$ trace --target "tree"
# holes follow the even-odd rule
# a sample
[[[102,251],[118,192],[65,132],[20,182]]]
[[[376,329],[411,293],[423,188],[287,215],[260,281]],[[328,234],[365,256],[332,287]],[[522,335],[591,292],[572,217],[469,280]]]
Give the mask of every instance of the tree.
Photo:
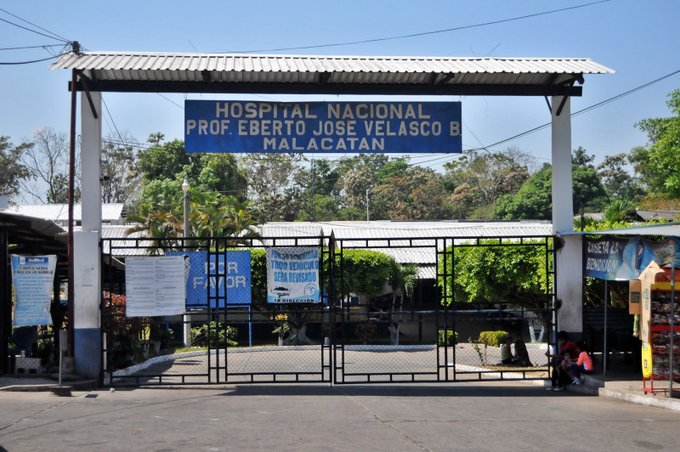
[[[549,164],[545,164],[542,169],[535,173],[526,181],[515,195],[507,195],[500,198],[494,211],[495,217],[505,220],[532,219],[537,220],[550,220],[552,216],[552,168]],[[574,212],[578,212],[582,205],[596,211],[603,208],[607,200],[607,196],[596,169],[593,165],[594,156],[588,155],[584,149],[580,147],[574,151],[572,158],[572,176]]]
[[[305,176],[299,165],[303,158],[301,154],[248,154],[240,159],[239,164],[241,170],[249,182],[249,198],[252,202],[252,213],[256,222],[279,221],[294,221],[304,205],[304,188],[307,182]]]
[[[516,193],[529,176],[528,168],[532,161],[532,157],[514,148],[510,148],[503,152],[493,153],[481,153],[473,151],[468,152],[456,161],[445,164],[445,183],[452,193],[450,197],[451,206],[456,216],[463,218],[492,219],[494,206],[501,196]]]
[[[596,169],[593,164],[594,159],[594,155],[588,155],[585,149],[579,146],[572,154],[572,171],[573,201],[574,211],[579,212],[582,208],[585,211],[593,211],[597,212],[602,210],[607,201],[607,195]]]
[[[624,153],[620,153],[610,156],[605,156],[604,160],[597,166],[597,169],[603,185],[607,193],[610,198],[636,200],[640,199],[644,192],[638,178],[632,176],[626,167],[630,164],[629,156]]]
[[[22,163],[22,156],[25,151],[33,145],[25,142],[15,147],[9,140],[10,138],[6,136],[0,136],[0,166],[3,170],[0,173],[0,194],[9,195],[16,195],[19,191],[19,185],[26,179],[30,177],[30,169]]]
[[[516,194],[502,196],[498,201],[494,211],[494,216],[499,219],[505,220],[528,219],[538,219],[549,220],[551,217],[551,207],[552,203],[551,199],[552,167],[546,163],[541,170],[535,173],[524,183]]]
[[[137,163],[138,169],[146,180],[166,179],[173,180],[179,178],[186,178],[193,181],[198,179],[201,169],[200,162],[201,154],[194,154],[185,152],[184,147],[184,141],[176,139],[166,143],[160,144],[163,138],[162,134],[152,134],[148,140],[153,146],[140,152],[138,156]]]
[[[31,177],[25,180],[22,186],[23,191],[35,201],[42,203],[64,203],[68,202],[69,147],[68,140],[65,134],[56,132],[50,126],[37,131],[33,138],[33,145],[25,148],[21,156],[21,164],[29,169]],[[79,172],[76,168],[75,190],[74,195],[76,200],[80,199],[79,179]],[[79,161],[78,155],[75,162]]]
[[[133,144],[134,140],[127,137],[122,143],[119,136],[117,141],[115,137],[109,136],[103,142],[101,170],[102,188],[102,202],[107,203],[127,203],[139,188],[141,175],[137,167],[136,160],[137,156]]]
[[[241,236],[244,231],[248,231],[253,224],[251,216],[246,209],[246,205],[242,203],[235,197],[213,192],[204,193],[192,191],[190,195],[190,224],[192,229],[188,235],[203,237],[228,237]]]
[[[673,116],[666,118],[649,118],[641,120],[636,126],[647,133],[649,140],[649,144],[643,148],[635,148],[630,156],[635,168],[642,176],[653,195],[657,193],[670,198],[680,198],[680,147],[680,88],[669,93],[667,105]]]
[[[447,218],[451,215],[447,208],[446,197],[442,176],[431,169],[416,166],[408,168],[384,179],[372,192],[374,200],[371,205],[374,217],[386,217],[393,220],[435,220]]]
[[[200,171],[198,177],[198,182],[202,191],[209,191],[218,192],[222,194],[230,194],[243,201],[246,199],[247,189],[247,181],[245,177],[238,168],[238,163],[236,157],[232,154],[203,154],[200,160]]]
[[[441,257],[438,265],[443,267],[445,258],[447,268],[452,269],[456,278],[440,277],[439,285],[447,285],[448,293],[452,293],[457,303],[481,303],[508,302],[529,307],[543,307],[547,303],[546,248],[539,244],[507,245],[499,246],[495,241],[482,241],[479,246],[470,246],[456,247],[455,254],[450,251]],[[455,256],[455,262],[451,265],[452,256]]]

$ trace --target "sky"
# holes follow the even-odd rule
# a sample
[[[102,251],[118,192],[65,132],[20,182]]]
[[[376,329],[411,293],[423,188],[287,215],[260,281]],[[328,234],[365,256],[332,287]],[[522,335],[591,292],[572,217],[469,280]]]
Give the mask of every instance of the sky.
[[[563,1],[451,0],[345,0],[341,2],[254,0],[246,2],[210,0],[195,2],[121,0],[95,3],[82,1],[57,2],[40,0],[29,2],[0,1],[0,63],[12,63],[47,58],[63,50],[63,42],[49,35],[79,42],[85,49],[95,51],[244,52],[326,55],[549,57],[587,57],[616,71],[613,75],[586,75],[582,97],[572,99],[572,112],[594,105],[680,69],[680,0],[567,0]],[[0,65],[0,135],[9,136],[14,145],[30,138],[39,129],[48,126],[59,132],[68,133],[70,108],[68,90],[69,70],[49,70],[50,60],[31,64]],[[495,147],[489,145],[551,121],[545,100],[540,97],[450,96],[436,100],[461,100],[464,149],[485,147],[490,151],[502,151],[511,145],[534,156],[539,164],[550,161],[550,128]],[[643,118],[670,116],[665,103],[668,93],[680,87],[680,73],[572,119],[572,147],[582,146],[600,162],[605,156],[624,152],[647,143],[647,136],[634,125]],[[151,133],[162,132],[167,139],[183,138],[183,94],[126,94],[105,93],[104,137],[121,135],[144,143]],[[385,38],[498,21],[581,5],[585,6],[564,11],[480,27],[376,42],[280,51],[271,49],[313,46]],[[411,162],[440,170],[443,163],[457,159],[457,155],[411,155]],[[238,95],[230,98],[261,100],[292,100],[281,96]],[[298,100],[338,100],[337,96],[314,96]],[[48,38],[7,23],[7,21],[44,33]],[[47,48],[12,50],[6,48],[51,45]],[[188,98],[214,99],[219,97],[199,94]]]

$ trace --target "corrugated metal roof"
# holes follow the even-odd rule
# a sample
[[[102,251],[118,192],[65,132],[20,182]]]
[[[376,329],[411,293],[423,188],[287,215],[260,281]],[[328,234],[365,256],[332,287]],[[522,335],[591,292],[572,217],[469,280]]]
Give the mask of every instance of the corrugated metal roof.
[[[116,257],[147,255],[150,247],[154,246],[157,242],[148,240],[138,240],[145,238],[144,231],[130,232],[134,225],[102,225],[101,236],[102,239],[116,239],[112,241],[103,240],[103,254],[111,254]],[[114,248],[112,252],[110,246],[113,243]],[[73,228],[79,231],[80,228]]]
[[[261,236],[266,237],[285,237],[306,236],[305,231],[322,229],[325,235],[335,234],[336,239],[341,239],[345,241],[378,240],[391,241],[390,246],[399,246],[399,239],[404,245],[426,245],[427,239],[440,238],[510,237],[552,236],[552,225],[547,222],[468,222],[446,221],[401,222],[383,221],[334,221],[332,222],[296,222],[290,223],[278,222],[266,223],[261,228]]]
[[[589,231],[564,233],[561,235],[608,235],[631,236],[649,236],[672,237],[680,237],[680,223],[668,223],[666,224],[642,225],[633,227],[596,231]]]
[[[552,225],[547,222],[466,222],[444,221],[408,222],[378,221],[334,221],[332,222],[278,222],[266,223],[260,227],[260,234],[268,239],[275,238],[309,237],[319,235],[315,231],[323,230],[324,236],[334,235],[337,240],[337,246],[344,249],[353,248],[370,249],[384,253],[394,258],[398,264],[416,264],[418,268],[418,277],[422,279],[436,279],[437,251],[454,243],[459,244],[478,237],[499,237],[516,238],[543,237],[552,236]],[[277,246],[293,245],[291,243],[284,243],[277,240]],[[318,243],[314,239],[310,239],[309,246]],[[265,245],[271,245],[271,240],[265,240]]]
[[[643,219],[647,221],[652,220],[658,220],[660,219],[672,221],[680,218],[680,211],[676,210],[636,210],[637,215],[638,215]]]
[[[93,72],[95,76],[90,83],[105,81],[228,83],[289,83],[318,84],[322,79],[324,84],[394,84],[439,85],[529,85],[541,86],[560,85],[575,75],[614,73],[611,69],[586,58],[538,58],[391,56],[343,56],[216,54],[151,52],[119,52],[94,51],[62,54],[50,69],[74,69]]]
[[[68,221],[68,204],[43,204],[39,205],[18,205],[8,207],[5,212],[11,213],[54,221],[59,221],[61,222]],[[120,203],[106,203],[102,205],[102,221],[107,222],[112,222],[121,221],[123,217],[124,204]],[[74,219],[79,222],[82,217],[80,203],[74,206]]]

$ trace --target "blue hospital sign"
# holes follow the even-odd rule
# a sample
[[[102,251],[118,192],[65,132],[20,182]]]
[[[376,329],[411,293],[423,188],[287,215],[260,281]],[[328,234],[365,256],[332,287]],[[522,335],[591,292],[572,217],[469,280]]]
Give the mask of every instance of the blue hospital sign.
[[[226,298],[226,305],[242,305],[251,304],[251,259],[250,251],[245,250],[231,251],[217,255],[211,253],[208,263],[208,253],[204,251],[182,252],[167,252],[166,255],[185,255],[186,307],[204,307],[208,305],[208,292],[212,300],[211,304],[215,307],[216,299],[219,307],[224,307]]]
[[[266,102],[185,100],[185,148],[187,152],[202,152],[339,153],[462,153],[461,120],[461,102],[318,102],[288,103]]]

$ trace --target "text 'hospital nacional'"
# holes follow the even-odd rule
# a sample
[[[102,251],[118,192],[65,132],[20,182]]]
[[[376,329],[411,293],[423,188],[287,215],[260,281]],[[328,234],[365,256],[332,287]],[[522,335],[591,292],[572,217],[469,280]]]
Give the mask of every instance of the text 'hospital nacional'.
[[[185,106],[185,144],[187,152],[410,152],[461,152],[462,143],[461,139],[460,102],[367,102],[291,103],[230,101],[187,101]]]

